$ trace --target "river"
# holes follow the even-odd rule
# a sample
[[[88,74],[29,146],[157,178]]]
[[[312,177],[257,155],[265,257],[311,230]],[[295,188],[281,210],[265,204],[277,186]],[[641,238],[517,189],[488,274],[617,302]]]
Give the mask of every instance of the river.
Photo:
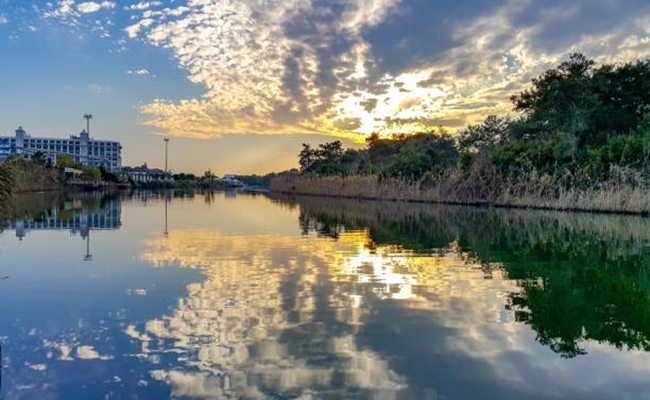
[[[25,195],[1,213],[6,220],[0,238],[0,292],[1,398],[6,399],[161,399],[166,398],[223,399],[650,399],[650,220],[642,217],[345,200],[222,192],[136,192],[127,194]]]

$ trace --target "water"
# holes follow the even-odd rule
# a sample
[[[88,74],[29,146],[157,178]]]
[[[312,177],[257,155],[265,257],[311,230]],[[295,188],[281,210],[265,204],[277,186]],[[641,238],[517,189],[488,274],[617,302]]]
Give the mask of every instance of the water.
[[[7,223],[0,237],[0,334],[2,361],[0,396],[5,399],[133,398],[356,399],[650,399],[650,276],[650,221],[644,218],[306,198],[278,198],[229,193],[197,194],[177,192],[85,197],[37,195],[20,198],[15,207],[1,209]]]

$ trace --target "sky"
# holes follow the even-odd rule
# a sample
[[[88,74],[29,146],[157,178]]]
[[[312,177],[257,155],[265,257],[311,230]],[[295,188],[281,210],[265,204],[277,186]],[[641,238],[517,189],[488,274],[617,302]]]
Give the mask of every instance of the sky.
[[[123,164],[164,168],[165,150],[164,137],[169,137],[168,164],[173,172],[259,174],[295,168],[302,143],[313,145],[340,139],[346,147],[360,147],[369,134],[413,133],[441,126],[452,132],[482,121],[488,114],[514,115],[509,97],[525,89],[532,78],[566,60],[571,52],[580,52],[601,63],[622,63],[650,57],[650,2],[646,0],[281,0],[52,1],[0,0],[0,135],[12,136],[19,125],[33,136],[67,137],[86,128],[85,113],[91,113],[90,134],[96,139],[121,141]]]

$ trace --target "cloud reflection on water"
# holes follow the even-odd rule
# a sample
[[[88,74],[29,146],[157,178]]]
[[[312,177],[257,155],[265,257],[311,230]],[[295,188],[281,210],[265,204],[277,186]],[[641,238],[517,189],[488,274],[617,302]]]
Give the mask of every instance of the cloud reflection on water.
[[[405,308],[437,311],[462,309],[458,316],[449,320],[450,325],[462,326],[490,315],[488,323],[514,321],[511,312],[503,308],[505,293],[517,290],[514,283],[503,279],[484,280],[480,266],[467,266],[453,247],[433,256],[415,255],[396,246],[373,247],[366,231],[344,233],[338,240],[268,236],[238,237],[202,230],[175,231],[167,238],[149,240],[142,258],[156,266],[174,265],[200,269],[205,275],[206,281],[188,286],[188,297],[179,300],[173,312],[143,324],[128,326],[125,333],[142,342],[142,358],[163,352],[175,352],[189,368],[184,372],[154,368],[151,377],[170,383],[176,396],[204,397],[218,387],[222,396],[231,395],[257,397],[273,392],[309,397],[309,389],[346,396],[359,392],[384,398],[394,398],[409,391],[406,378],[392,371],[388,361],[366,346],[359,346],[356,337],[363,324],[376,312],[375,303],[385,301],[397,301]],[[458,299],[474,294],[475,304]]]

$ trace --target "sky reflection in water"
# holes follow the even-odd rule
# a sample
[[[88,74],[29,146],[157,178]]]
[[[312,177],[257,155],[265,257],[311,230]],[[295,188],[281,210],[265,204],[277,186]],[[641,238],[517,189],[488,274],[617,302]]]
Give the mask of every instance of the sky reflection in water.
[[[396,221],[410,221],[410,232],[421,229],[411,218],[430,212],[419,210],[401,215],[383,206],[384,215],[373,214],[364,204],[365,215],[346,203],[275,202],[261,196],[228,197],[218,194],[166,198],[154,194],[104,200],[95,208],[60,202],[55,209],[73,222],[81,214],[117,216],[118,222],[101,227],[101,217],[82,218],[88,224],[56,231],[32,224],[19,241],[15,223],[0,236],[0,275],[9,277],[1,281],[2,393],[5,398],[168,398],[477,398],[637,398],[650,388],[646,379],[650,371],[649,353],[638,350],[619,351],[605,340],[579,340],[585,354],[566,359],[540,341],[535,319],[517,306],[517,299],[533,294],[525,280],[512,279],[514,261],[492,251],[492,260],[479,258],[481,241],[468,240],[461,231],[442,225],[446,233],[421,235],[444,244],[424,250],[410,239],[384,240],[402,232]],[[472,221],[463,210],[429,206],[452,227],[456,219]]]

